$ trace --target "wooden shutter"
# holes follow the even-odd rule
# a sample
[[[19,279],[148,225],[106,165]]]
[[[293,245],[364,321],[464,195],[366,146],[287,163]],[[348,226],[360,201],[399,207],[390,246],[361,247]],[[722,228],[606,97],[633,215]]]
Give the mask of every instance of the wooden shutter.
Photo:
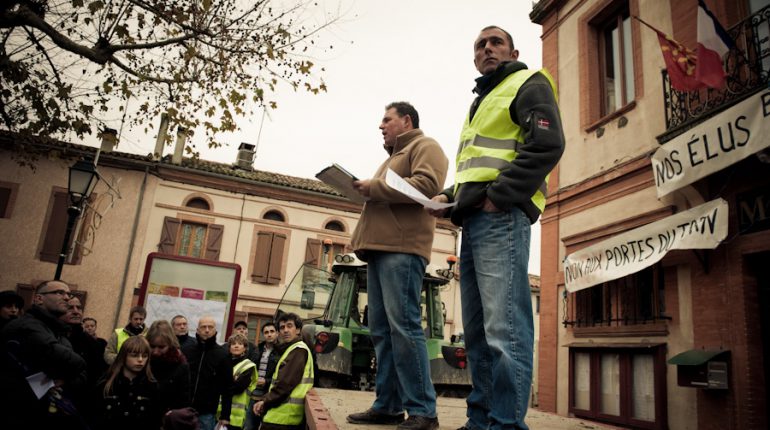
[[[318,267],[320,263],[320,257],[322,245],[321,241],[310,237],[307,241],[306,253],[305,257],[304,264],[309,264]]]
[[[213,224],[208,226],[208,232],[205,253],[205,257],[206,259],[218,261],[220,252],[223,234],[224,226],[220,225]]]
[[[10,188],[4,187],[0,187],[0,218],[10,218],[10,213],[9,209],[10,203],[10,199],[12,191]]]
[[[175,254],[175,247],[179,230],[181,224],[181,220],[170,217],[165,217],[160,240],[158,247],[159,252],[166,254]]]
[[[48,221],[41,251],[40,252],[40,260],[57,263],[64,239],[67,221],[68,192],[54,192],[52,209]],[[74,238],[74,234],[70,239],[70,246]]]
[[[287,238],[286,234],[274,233],[270,253],[269,266],[267,279],[267,283],[274,285],[280,283],[282,276],[283,255],[284,253],[285,243]]]
[[[257,282],[266,283],[268,278],[268,273],[270,261],[270,247],[271,249],[274,233],[259,231],[257,234],[257,246],[254,261],[252,275],[252,279]]]

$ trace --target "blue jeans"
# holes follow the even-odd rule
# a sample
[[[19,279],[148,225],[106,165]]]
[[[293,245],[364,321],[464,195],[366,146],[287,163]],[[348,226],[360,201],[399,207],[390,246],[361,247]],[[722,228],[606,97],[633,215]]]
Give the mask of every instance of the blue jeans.
[[[528,406],[532,377],[534,328],[528,272],[530,233],[530,220],[520,209],[515,208],[509,211],[491,212],[478,211],[464,219],[460,261],[461,300],[465,342],[473,388],[467,399],[467,427],[474,430],[489,429],[529,429],[524,421]]]
[[[218,420],[215,414],[199,414],[200,430],[214,430],[218,421]]]
[[[430,371],[425,338],[421,322],[420,298],[426,265],[426,260],[418,255],[375,251],[367,251],[369,325],[377,359],[376,398],[371,409],[388,414],[399,414],[406,410],[410,416],[436,417],[436,394],[430,378]]]

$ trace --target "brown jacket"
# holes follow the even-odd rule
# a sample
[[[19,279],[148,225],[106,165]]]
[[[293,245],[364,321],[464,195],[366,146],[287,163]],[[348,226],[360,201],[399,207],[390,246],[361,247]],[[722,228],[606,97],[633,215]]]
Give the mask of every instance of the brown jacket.
[[[366,259],[365,250],[371,250],[413,254],[421,256],[430,261],[435,226],[435,218],[429,215],[423,207],[406,196],[386,185],[385,178],[388,167],[430,199],[441,191],[446,177],[448,161],[441,148],[435,140],[425,136],[420,129],[415,129],[398,136],[389,158],[379,167],[370,184],[370,200],[365,203],[361,216],[352,237],[352,246],[361,259]]]

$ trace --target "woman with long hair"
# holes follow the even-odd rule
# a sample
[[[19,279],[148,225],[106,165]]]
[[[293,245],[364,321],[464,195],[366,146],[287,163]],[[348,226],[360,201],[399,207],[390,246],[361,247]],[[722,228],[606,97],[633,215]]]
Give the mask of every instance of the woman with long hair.
[[[121,429],[156,429],[160,428],[162,412],[157,406],[158,398],[158,385],[152,373],[149,362],[150,354],[150,345],[143,336],[132,336],[124,342],[115,360],[97,386],[96,398],[94,414],[94,429]]]
[[[165,320],[159,320],[152,323],[146,335],[151,349],[150,363],[152,367],[153,374],[157,380],[159,385],[160,402],[161,408],[164,413],[169,410],[184,408],[191,405],[190,392],[190,370],[185,357],[182,353],[176,336],[170,323]]]

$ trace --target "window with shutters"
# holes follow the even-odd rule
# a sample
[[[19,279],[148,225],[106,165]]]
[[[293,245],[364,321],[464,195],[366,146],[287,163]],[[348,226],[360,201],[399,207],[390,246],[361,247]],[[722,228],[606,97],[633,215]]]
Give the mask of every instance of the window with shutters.
[[[40,248],[39,257],[41,261],[57,263],[61,252],[65,234],[68,217],[67,210],[69,206],[69,194],[65,191],[55,191],[52,194],[49,204],[49,210],[45,221],[43,225],[44,233]],[[82,257],[82,250],[81,246],[76,246],[79,240],[80,232],[79,225],[84,218],[80,217],[74,226],[69,241],[67,248],[69,252],[65,261],[66,264],[80,264]],[[95,200],[97,196],[95,192],[89,199],[89,201]]]
[[[0,181],[0,219],[5,218],[11,218],[12,213],[18,190],[18,184]]]
[[[219,261],[224,225],[208,224],[183,220],[171,217],[165,217],[159,245],[159,252],[166,254],[178,255]]]
[[[280,284],[283,278],[284,266],[284,255],[287,248],[287,234],[279,232],[267,231],[257,231],[256,236],[256,249],[251,277],[254,282],[272,285]]]
[[[314,238],[309,238],[307,241],[306,254],[304,264],[309,264],[315,267],[324,268],[330,271],[336,255],[342,254],[350,252],[348,244],[332,241],[331,245],[326,249],[323,245],[323,240]]]

